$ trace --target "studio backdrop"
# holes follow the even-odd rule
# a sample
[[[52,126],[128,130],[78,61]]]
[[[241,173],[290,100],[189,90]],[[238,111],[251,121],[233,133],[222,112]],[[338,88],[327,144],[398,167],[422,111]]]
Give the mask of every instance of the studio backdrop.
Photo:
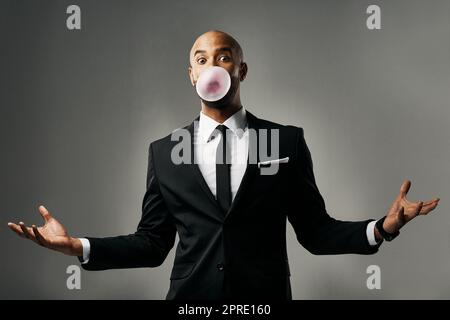
[[[145,188],[149,144],[192,121],[200,113],[200,102],[188,78],[189,50],[197,37],[208,30],[217,29],[229,33],[241,44],[249,75],[241,84],[242,106],[260,118],[302,127],[312,155],[317,183],[330,215],[341,220],[379,219],[386,214],[404,178],[413,181],[408,197],[414,200],[441,197],[440,205],[430,216],[413,221],[395,241],[383,244],[376,255],[314,256],[299,244],[289,223],[287,237],[293,299],[450,299],[450,4],[448,0],[346,1],[144,1],[132,0],[61,1],[1,0],[0,5],[0,144],[0,246],[1,250],[0,299],[97,299],[165,299],[174,257],[174,248],[161,267],[95,272],[81,270],[79,287],[70,287],[70,277],[79,265],[77,258],[62,255],[21,240],[7,228],[7,222],[23,220],[27,224],[42,223],[37,208],[42,203],[62,222],[73,236],[110,236],[134,232],[140,219]],[[379,286],[375,288],[369,284],[375,271],[379,277]]]

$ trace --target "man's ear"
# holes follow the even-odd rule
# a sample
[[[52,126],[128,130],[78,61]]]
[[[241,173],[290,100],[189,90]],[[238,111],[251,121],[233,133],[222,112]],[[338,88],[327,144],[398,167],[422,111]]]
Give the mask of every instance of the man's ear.
[[[190,66],[189,65],[188,70],[190,79],[192,86],[195,86],[195,80],[194,82],[192,67]]]
[[[246,63],[244,62],[242,62],[240,66],[239,74],[239,78],[241,82],[246,78],[248,71],[248,67]]]

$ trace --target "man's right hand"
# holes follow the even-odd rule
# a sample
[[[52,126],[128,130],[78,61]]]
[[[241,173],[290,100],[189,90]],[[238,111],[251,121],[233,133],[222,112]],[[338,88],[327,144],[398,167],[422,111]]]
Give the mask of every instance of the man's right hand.
[[[77,238],[70,237],[62,224],[52,217],[48,210],[42,205],[38,207],[38,209],[45,223],[42,227],[37,227],[35,224],[28,228],[22,221],[18,224],[12,223],[8,223],[9,228],[21,237],[29,239],[42,246],[71,256],[83,256],[83,251],[81,241]]]

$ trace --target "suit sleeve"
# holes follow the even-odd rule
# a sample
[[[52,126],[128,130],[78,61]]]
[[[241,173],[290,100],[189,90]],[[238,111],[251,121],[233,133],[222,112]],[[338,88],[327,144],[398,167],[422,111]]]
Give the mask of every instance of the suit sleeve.
[[[326,210],[325,203],[318,189],[314,176],[312,158],[304,138],[303,129],[298,128],[294,161],[291,165],[293,173],[290,177],[289,188],[289,195],[288,219],[295,231],[299,243],[312,253],[317,255],[336,254],[372,254],[378,251],[379,245],[371,246],[368,241],[366,233],[367,225],[371,220],[354,222],[337,220],[329,216]]]
[[[142,208],[142,216],[135,233],[131,234],[112,237],[98,238],[86,237],[89,241],[91,246],[90,257],[88,263],[80,265],[86,270],[99,270],[125,268],[152,267],[157,267],[163,263],[174,244],[176,232],[176,228],[167,207],[161,194],[154,164],[152,144],[150,144],[148,156],[148,165],[146,187],[146,191],[143,199]]]

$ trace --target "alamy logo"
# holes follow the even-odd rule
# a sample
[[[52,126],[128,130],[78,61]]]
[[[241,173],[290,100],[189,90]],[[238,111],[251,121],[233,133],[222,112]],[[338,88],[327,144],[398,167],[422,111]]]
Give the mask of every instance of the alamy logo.
[[[66,26],[68,30],[81,30],[81,9],[79,5],[72,4],[67,7],[66,12],[69,15],[66,20]],[[372,30],[381,30],[381,10],[380,6],[376,5],[369,5],[366,10],[366,13],[369,15],[366,20],[366,25],[367,29]]]
[[[371,5],[367,7],[366,14],[370,14],[367,19],[366,22],[367,28],[370,30],[377,30],[381,29],[381,10],[379,6],[377,5]]]
[[[381,289],[381,270],[379,266],[377,265],[371,265],[367,267],[366,273],[371,275],[368,278],[366,283],[369,290],[377,289]]]
[[[66,13],[71,15],[67,17],[66,24],[68,30],[81,30],[81,10],[79,6],[77,5],[71,5],[67,7]]]
[[[67,279],[66,283],[67,289],[72,290],[76,289],[79,290],[81,289],[81,271],[79,266],[75,265],[69,265],[66,270],[66,273],[70,275]]]
[[[261,129],[257,130],[249,128],[236,134],[243,134],[248,135],[248,164],[257,164],[261,175],[273,175],[278,172],[280,164],[287,163],[289,158],[279,159],[279,129]],[[182,128],[173,131],[171,135],[171,140],[179,142],[171,149],[171,160],[174,165],[198,163],[209,163],[216,160],[206,157],[198,156],[190,146],[197,145],[202,143],[197,135],[198,121],[194,121],[194,137],[191,137],[191,133],[189,130]],[[231,158],[227,158],[227,163],[242,164],[238,160]],[[231,132],[227,129],[227,141]]]

